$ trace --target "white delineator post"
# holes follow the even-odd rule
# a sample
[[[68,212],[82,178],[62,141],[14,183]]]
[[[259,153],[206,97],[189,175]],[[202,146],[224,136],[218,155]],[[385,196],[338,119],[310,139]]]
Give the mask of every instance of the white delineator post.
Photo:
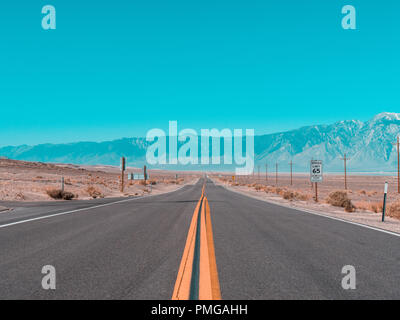
[[[384,222],[386,207],[386,201],[388,189],[388,182],[385,182],[384,191],[383,209],[382,212],[382,222]]]

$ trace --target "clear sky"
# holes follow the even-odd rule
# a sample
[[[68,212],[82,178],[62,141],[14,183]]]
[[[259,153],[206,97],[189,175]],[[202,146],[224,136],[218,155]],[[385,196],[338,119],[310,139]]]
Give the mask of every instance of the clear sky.
[[[400,2],[391,0],[273,0],[148,0],[144,1],[128,0],[99,1],[77,0],[3,0],[0,5],[0,146],[49,142],[98,141],[134,136],[145,136],[147,130],[157,127],[167,129],[169,120],[178,120],[179,128],[254,128],[257,134],[293,129],[305,125],[327,123],[347,119],[365,120],[382,111],[400,112]],[[343,30],[341,26],[341,8],[348,3],[357,8],[357,30]],[[46,31],[41,28],[42,6],[48,4],[55,6],[57,13],[57,30]]]

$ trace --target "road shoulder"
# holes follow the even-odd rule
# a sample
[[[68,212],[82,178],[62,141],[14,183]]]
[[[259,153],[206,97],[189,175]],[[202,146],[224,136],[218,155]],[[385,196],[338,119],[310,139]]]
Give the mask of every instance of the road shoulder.
[[[343,210],[341,210],[324,203],[311,205],[304,201],[289,201],[277,196],[270,195],[262,191],[257,191],[249,187],[237,186],[232,186],[213,179],[214,184],[225,188],[226,190],[238,193],[248,197],[285,207],[301,211],[306,213],[313,214],[349,223],[367,227],[376,230],[390,233],[400,237],[400,220],[389,217],[386,217],[384,223],[381,222],[381,216],[382,215],[370,212],[356,212],[348,213]]]

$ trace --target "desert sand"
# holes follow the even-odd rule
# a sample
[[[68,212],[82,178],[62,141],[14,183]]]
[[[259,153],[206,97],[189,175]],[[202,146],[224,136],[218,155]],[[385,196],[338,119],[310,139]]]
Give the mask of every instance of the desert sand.
[[[38,201],[55,200],[48,195],[48,191],[61,189],[61,180],[64,176],[64,190],[73,194],[75,199],[87,199],[109,197],[134,196],[140,196],[151,193],[156,194],[172,191],[188,183],[194,183],[200,175],[192,173],[180,173],[152,170],[148,170],[149,178],[146,185],[142,180],[128,180],[127,173],[142,173],[142,169],[136,168],[127,168],[125,176],[125,185],[124,192],[120,192],[120,172],[118,167],[106,166],[81,166],[66,164],[54,164],[0,159],[0,201]],[[178,173],[178,179],[175,178]]]
[[[326,215],[395,232],[400,233],[400,195],[397,191],[397,176],[387,176],[352,174],[347,176],[347,190],[344,189],[344,175],[330,174],[325,174],[323,182],[318,184],[318,202],[315,201],[315,189],[311,185],[308,174],[294,174],[292,186],[290,182],[290,174],[278,174],[277,184],[275,175],[268,176],[268,180],[263,176],[254,175],[237,177],[233,178],[232,174],[214,174],[209,176],[217,183],[224,186],[230,190],[244,194],[248,196],[278,204]],[[341,195],[345,195],[351,203],[351,208],[347,211],[344,207],[332,205],[330,194],[339,190]],[[385,222],[381,222],[383,202],[384,183],[389,182]]]

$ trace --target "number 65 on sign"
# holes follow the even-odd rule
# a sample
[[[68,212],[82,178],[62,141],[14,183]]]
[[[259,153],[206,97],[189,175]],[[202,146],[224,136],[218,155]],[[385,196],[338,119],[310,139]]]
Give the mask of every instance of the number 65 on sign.
[[[323,180],[323,175],[322,160],[311,160],[310,173],[310,181],[313,182],[322,182]]]

